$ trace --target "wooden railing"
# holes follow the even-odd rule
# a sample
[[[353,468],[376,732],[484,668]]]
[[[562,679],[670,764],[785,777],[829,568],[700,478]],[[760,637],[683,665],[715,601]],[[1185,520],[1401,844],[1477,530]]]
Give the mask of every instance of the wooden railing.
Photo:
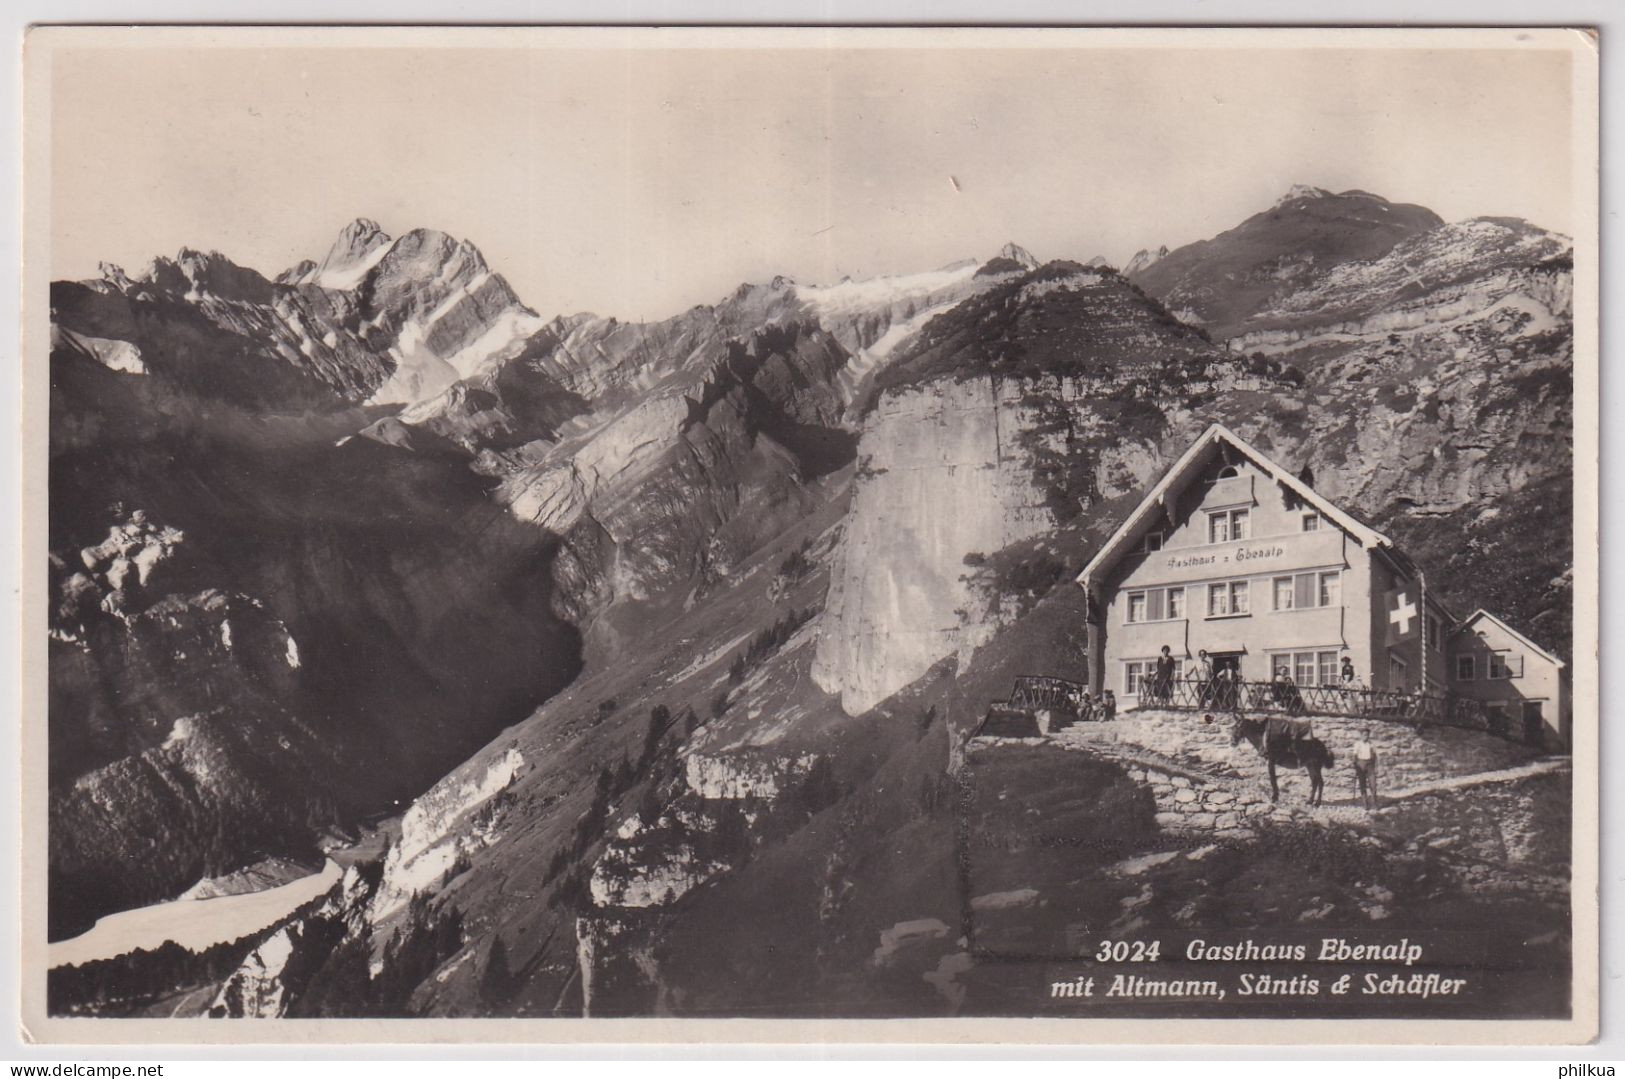
[[[1160,694],[1151,679],[1142,685],[1138,700],[1140,708],[1162,708],[1233,713],[1342,716],[1429,726],[1440,726],[1479,731],[1507,738],[1522,738],[1522,730],[1514,731],[1501,715],[1490,712],[1482,702],[1450,695],[1422,694],[1337,686],[1282,684],[1269,681],[1206,682],[1183,678],[1174,681]]]
[[[1010,707],[1031,711],[1045,709],[1076,715],[1080,710],[1088,690],[1087,685],[1049,676],[1022,676],[1016,678],[1013,692],[1008,703]]]

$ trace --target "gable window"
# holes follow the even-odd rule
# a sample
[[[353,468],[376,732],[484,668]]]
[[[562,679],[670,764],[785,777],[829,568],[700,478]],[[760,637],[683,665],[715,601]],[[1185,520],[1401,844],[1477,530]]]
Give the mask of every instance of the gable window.
[[[1142,551],[1149,553],[1155,552],[1162,549],[1164,540],[1164,533],[1158,531],[1148,533],[1143,537],[1142,544]]]
[[[1523,673],[1523,658],[1521,654],[1516,654],[1506,650],[1499,650],[1492,653],[1489,659],[1489,666],[1487,675],[1488,679],[1508,679],[1522,677]]]
[[[1317,513],[1310,512],[1303,515],[1301,523],[1301,531],[1306,532],[1320,531],[1322,517]]]
[[[1333,570],[1282,576],[1272,579],[1274,610],[1279,611],[1307,608],[1340,606],[1341,602],[1340,571]]]
[[[1209,543],[1218,543],[1244,540],[1249,537],[1249,510],[1243,508],[1208,513]]]
[[[1457,681],[1473,681],[1476,677],[1475,657],[1471,655],[1460,655],[1456,657],[1455,676]]]
[[[1213,583],[1208,586],[1208,617],[1223,617],[1249,614],[1249,582],[1243,580]]]
[[[1238,467],[1230,464],[1220,469],[1218,476],[1219,479],[1235,478],[1240,475]]]

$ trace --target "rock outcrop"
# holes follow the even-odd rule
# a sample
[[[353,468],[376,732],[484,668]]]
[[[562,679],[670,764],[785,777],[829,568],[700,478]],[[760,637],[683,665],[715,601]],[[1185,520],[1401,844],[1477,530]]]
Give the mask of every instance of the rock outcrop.
[[[1020,434],[1036,426],[1033,408],[1023,404],[1024,386],[981,378],[960,383],[944,382],[885,395],[867,422],[859,446],[859,474],[848,523],[836,560],[813,676],[826,691],[839,694],[849,714],[864,712],[920,676],[945,655],[967,656],[996,632],[999,606],[970,582],[966,556],[994,552],[1055,527]]]

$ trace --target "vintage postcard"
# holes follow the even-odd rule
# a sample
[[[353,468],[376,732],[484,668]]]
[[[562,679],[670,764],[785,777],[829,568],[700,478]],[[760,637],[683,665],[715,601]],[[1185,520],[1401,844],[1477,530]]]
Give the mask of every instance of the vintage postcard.
[[[26,38],[24,1029],[47,1042],[487,1041],[1583,1042],[1597,1033],[1597,37],[1584,30],[42,28]]]

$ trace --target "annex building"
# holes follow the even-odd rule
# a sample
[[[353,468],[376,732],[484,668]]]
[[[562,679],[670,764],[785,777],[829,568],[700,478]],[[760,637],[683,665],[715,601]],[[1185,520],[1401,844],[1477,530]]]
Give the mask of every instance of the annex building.
[[[1267,681],[1284,669],[1298,685],[1340,685],[1344,656],[1350,660],[1360,689],[1461,696],[1502,707],[1511,731],[1538,720],[1547,742],[1568,743],[1568,704],[1560,661],[1485,611],[1459,621],[1429,592],[1425,572],[1381,533],[1359,521],[1230,430],[1215,423],[1173,463],[1077,578],[1089,597],[1088,667],[1099,689],[1112,689],[1124,708],[1137,705],[1163,645],[1169,647],[1182,675],[1204,649],[1215,669],[1229,668],[1246,681]]]

